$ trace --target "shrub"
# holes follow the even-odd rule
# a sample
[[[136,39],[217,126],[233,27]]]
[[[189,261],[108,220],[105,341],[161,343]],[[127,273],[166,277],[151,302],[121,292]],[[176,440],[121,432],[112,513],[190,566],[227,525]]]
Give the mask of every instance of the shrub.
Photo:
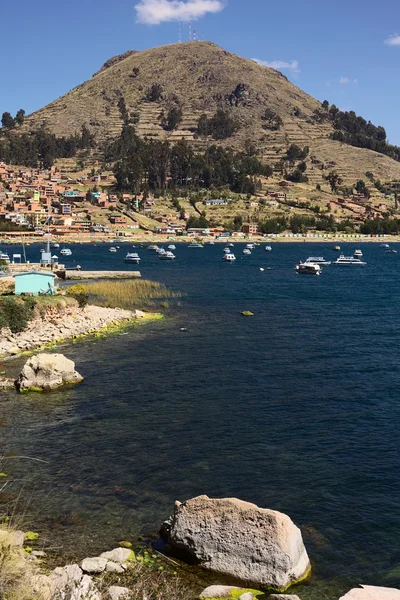
[[[1,298],[0,307],[0,328],[9,327],[12,333],[18,333],[25,330],[29,322],[32,318],[34,309],[36,305],[36,301],[32,297],[18,298],[10,296],[8,297]]]

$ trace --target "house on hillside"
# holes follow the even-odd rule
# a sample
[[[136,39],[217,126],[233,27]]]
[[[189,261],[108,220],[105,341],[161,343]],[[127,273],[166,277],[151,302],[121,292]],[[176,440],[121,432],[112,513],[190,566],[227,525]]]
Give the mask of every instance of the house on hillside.
[[[258,225],[256,224],[243,224],[242,229],[242,233],[246,234],[247,235],[256,235],[258,231]]]

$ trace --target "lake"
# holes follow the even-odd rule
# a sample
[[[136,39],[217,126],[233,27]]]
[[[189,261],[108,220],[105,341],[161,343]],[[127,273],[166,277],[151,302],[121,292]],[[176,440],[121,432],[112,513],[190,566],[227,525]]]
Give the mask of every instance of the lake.
[[[0,405],[0,434],[3,452],[45,460],[10,459],[1,467],[17,479],[14,489],[23,484],[23,506],[29,526],[42,534],[48,544],[73,557],[111,548],[116,541],[157,531],[161,522],[173,512],[173,502],[202,494],[218,497],[236,497],[287,513],[301,529],[313,566],[313,577],[296,591],[303,600],[333,599],[359,583],[400,586],[400,471],[399,466],[400,376],[398,352],[400,345],[400,254],[389,254],[377,244],[341,244],[344,255],[352,254],[358,246],[363,251],[366,267],[325,267],[320,277],[296,275],[294,265],[311,255],[333,260],[338,256],[330,243],[272,243],[272,253],[258,246],[249,257],[242,254],[243,245],[235,244],[236,263],[223,263],[221,244],[198,249],[177,243],[175,262],[160,261],[154,253],[139,247],[142,277],[154,279],[186,295],[166,311],[166,318],[102,340],[92,339],[59,347],[73,361],[85,379],[81,385],[47,394],[19,397],[15,392],[3,393]],[[108,252],[109,245],[71,245],[72,256],[64,258],[67,266],[81,265],[85,269],[138,269],[122,262],[131,245],[122,245],[115,255]],[[17,373],[24,358],[2,365],[11,376]],[[37,260],[40,246],[28,246],[28,259]],[[255,316],[247,319],[239,313],[250,310]]]

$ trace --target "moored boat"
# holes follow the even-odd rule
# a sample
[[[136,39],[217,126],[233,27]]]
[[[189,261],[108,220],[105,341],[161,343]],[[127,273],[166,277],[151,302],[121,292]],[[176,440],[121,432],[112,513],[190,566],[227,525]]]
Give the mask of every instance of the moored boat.
[[[301,264],[311,264],[309,263],[315,264],[324,265],[330,265],[331,263],[331,261],[327,261],[323,258],[325,257],[309,257],[305,260],[307,261],[301,261],[300,265]]]
[[[114,253],[118,252],[117,251],[117,248],[115,247],[110,247],[109,250],[109,252]]]
[[[243,254],[246,255],[251,255],[251,250],[247,248],[246,247],[243,251]]]
[[[162,260],[173,260],[176,258],[174,254],[170,251],[166,251],[166,252],[159,254],[159,258]]]
[[[363,254],[361,250],[360,249],[356,249],[354,252],[353,256],[356,257],[360,258],[363,257]]]
[[[321,268],[319,264],[311,263],[312,262],[308,263],[302,263],[298,264],[295,268],[297,273],[299,274],[320,275],[321,273]]]
[[[332,262],[332,265],[345,266],[355,266],[353,265],[363,266],[367,264],[367,263],[362,261],[356,257],[352,256],[347,257],[341,254],[337,260]]]
[[[68,256],[72,255],[72,253],[71,249],[67,248],[62,248],[60,252],[60,254],[64,256]]]
[[[191,248],[203,248],[203,244],[197,242],[193,242],[191,243],[190,243],[188,247]]]
[[[269,251],[268,252],[272,251],[272,247],[268,245],[265,247],[265,251]]]
[[[223,256],[223,260],[228,262],[232,262],[236,260],[236,258],[234,254],[232,253],[227,253]]]
[[[338,245],[334,247],[334,251],[340,251],[341,250],[340,245],[339,247]]]
[[[130,263],[139,264],[141,259],[137,253],[127,253],[124,260],[125,263]]]

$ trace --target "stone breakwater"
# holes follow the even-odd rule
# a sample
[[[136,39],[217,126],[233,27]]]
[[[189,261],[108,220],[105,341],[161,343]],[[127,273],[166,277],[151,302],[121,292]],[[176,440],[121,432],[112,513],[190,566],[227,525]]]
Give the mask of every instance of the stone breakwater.
[[[87,306],[82,309],[70,307],[61,312],[57,310],[49,311],[43,316],[32,319],[24,331],[19,333],[13,333],[7,328],[0,331],[0,358],[18,355],[24,352],[50,346],[62,341],[96,332],[131,321],[148,319],[154,317],[141,311],[129,311],[117,308],[107,308],[95,306]]]

